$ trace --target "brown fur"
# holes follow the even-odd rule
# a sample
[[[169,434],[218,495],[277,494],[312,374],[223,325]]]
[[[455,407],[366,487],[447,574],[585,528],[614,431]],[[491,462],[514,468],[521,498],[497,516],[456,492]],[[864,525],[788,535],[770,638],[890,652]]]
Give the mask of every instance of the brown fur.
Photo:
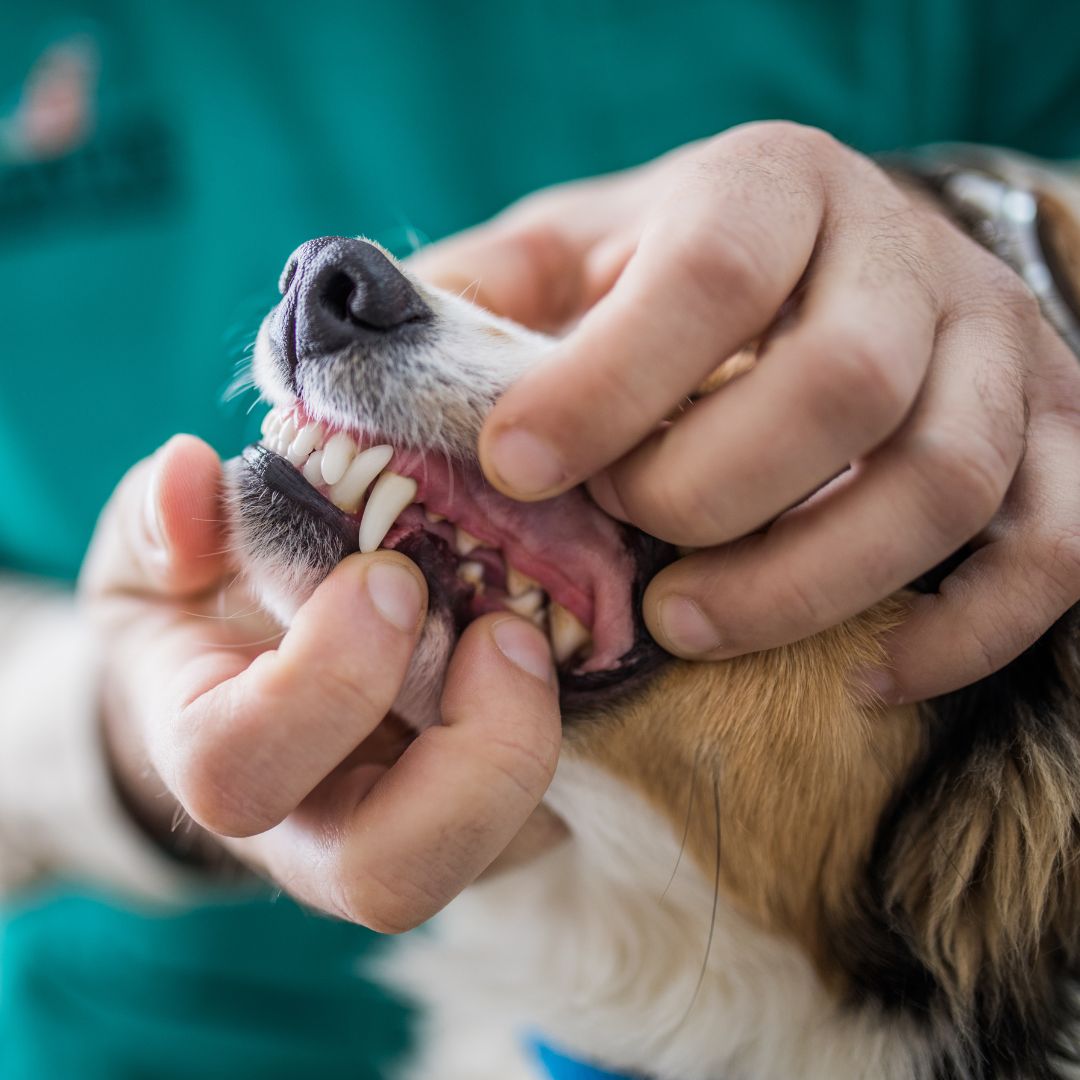
[[[920,727],[914,707],[886,711],[869,703],[859,704],[852,684],[859,670],[881,662],[880,636],[896,619],[898,607],[890,604],[815,638],[772,651],[714,664],[676,663],[637,700],[601,724],[585,725],[576,738],[579,751],[643,792],[668,817],[678,834],[686,829],[687,847],[707,875],[713,875],[717,848],[715,798],[720,810],[720,881],[726,895],[762,926],[794,936],[832,979],[823,944],[823,921],[831,910],[845,905],[872,843],[878,819],[921,747]]]

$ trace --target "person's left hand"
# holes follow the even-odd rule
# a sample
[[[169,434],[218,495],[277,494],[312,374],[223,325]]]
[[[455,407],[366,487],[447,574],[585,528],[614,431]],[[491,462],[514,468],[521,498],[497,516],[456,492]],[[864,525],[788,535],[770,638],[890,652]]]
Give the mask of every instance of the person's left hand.
[[[927,199],[902,188],[869,160],[818,131],[782,122],[741,127],[624,174],[555,188],[526,199],[487,225],[421,252],[411,264],[440,284],[475,287],[480,303],[537,328],[560,329],[583,317],[545,364],[522,378],[495,406],[480,443],[486,474],[505,493],[523,499],[545,498],[584,480],[605,510],[675,544],[703,548],[659,574],[646,593],[645,613],[651,632],[671,653],[715,660],[790,642],[844,620],[896,591],[970,541],[975,549],[934,595],[917,598],[891,643],[893,666],[867,679],[887,701],[932,696],[976,680],[1014,658],[1080,597],[1080,367],[1016,275],[955,228]],[[760,341],[756,367],[667,422],[719,363],[753,341]]]

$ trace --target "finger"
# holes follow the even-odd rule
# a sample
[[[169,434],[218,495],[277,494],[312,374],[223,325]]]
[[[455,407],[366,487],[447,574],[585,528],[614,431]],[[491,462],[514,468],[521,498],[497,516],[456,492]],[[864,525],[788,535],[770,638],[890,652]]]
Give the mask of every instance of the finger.
[[[545,362],[514,384],[494,407],[480,438],[480,456],[487,476],[504,494],[534,500],[562,491],[615,460],[642,439],[723,360],[766,329],[803,274],[813,249],[821,218],[823,200],[820,181],[795,197],[757,172],[751,181],[739,156],[746,152],[738,142],[730,152],[733,161],[714,160],[712,170],[697,169],[662,203],[616,285]],[[604,424],[595,423],[598,404],[604,408]]]
[[[418,637],[426,596],[424,578],[410,561],[391,552],[344,559],[300,609],[278,648],[253,659],[235,652],[197,653],[184,668],[178,689],[180,703],[173,718],[155,726],[149,734],[152,762],[179,800],[198,823],[221,835],[244,836],[264,831],[281,821],[379,724],[398,695]]]
[[[1014,357],[1003,358],[1004,342],[980,320],[967,320],[944,329],[931,377],[909,423],[882,450],[818,497],[780,518],[768,531],[717,550],[699,553],[670,566],[650,584],[644,600],[648,626],[663,646],[680,656],[720,658],[784,644],[815,633],[863,611],[937,564],[985,527],[1000,506],[1023,453],[1026,418],[1023,399],[1012,379]],[[972,372],[972,359],[985,361]]]
[[[255,857],[304,901],[382,932],[398,932],[413,927],[433,915],[479,875],[513,839],[539,803],[554,773],[561,736],[556,682],[546,638],[526,621],[494,614],[471,623],[461,640],[448,672],[443,701],[443,724],[425,730],[358,804],[347,783],[329,784],[276,830],[257,841]]]
[[[702,547],[724,542],[753,531],[802,499],[893,435],[913,405],[933,351],[937,311],[922,274],[911,258],[897,259],[898,238],[883,238],[880,223],[871,234],[860,226],[836,235],[815,262],[795,323],[761,349],[755,369],[685,411],[676,421],[615,464],[589,489],[606,510],[669,542]]]
[[[219,580],[224,571],[224,532],[220,504],[221,467],[217,455],[206,443],[188,435],[178,435],[128,472],[105,509],[86,561],[80,585],[89,593],[149,593],[176,598],[198,594]]]
[[[446,290],[460,294],[492,312],[538,330],[555,331],[579,311],[584,301],[583,256],[587,247],[554,223],[545,220],[523,223],[495,221],[423,249],[406,261],[409,269],[423,279]]]
[[[1016,503],[994,540],[974,553],[944,580],[937,594],[914,598],[908,619],[889,637],[890,669],[875,673],[869,684],[881,698],[892,703],[925,699],[968,685],[998,670],[1038,639],[1063,613],[1080,600],[1080,550],[1075,522],[1080,521],[1079,472],[1080,438],[1069,423],[1056,432],[1046,429],[1032,437],[1009,504]]]

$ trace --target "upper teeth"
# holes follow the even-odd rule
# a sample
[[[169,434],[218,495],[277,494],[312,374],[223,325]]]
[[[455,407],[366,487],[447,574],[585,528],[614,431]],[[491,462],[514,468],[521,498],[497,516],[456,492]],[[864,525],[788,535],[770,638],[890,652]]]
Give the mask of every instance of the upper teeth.
[[[370,553],[377,549],[401,512],[412,503],[418,487],[416,480],[390,472],[384,472],[378,478],[367,501],[359,531],[359,547],[361,552]]]
[[[330,488],[329,495],[332,502],[347,513],[353,513],[358,510],[365,492],[374,479],[380,474],[393,456],[393,448],[387,444],[367,448],[361,452],[351,461],[342,477]]]
[[[274,409],[263,419],[262,430],[264,444],[293,463],[313,486],[325,485],[329,499],[342,510],[354,515],[364,502],[365,494],[371,486],[359,527],[359,551],[370,554],[380,546],[401,512],[413,502],[418,490],[417,480],[384,470],[395,454],[391,445],[378,445],[359,450],[354,440],[342,431],[327,437],[322,423],[297,424],[296,413]],[[592,641],[591,633],[571,611],[549,599],[536,580],[506,564],[504,607],[547,629],[556,663],[564,664],[587,651]],[[471,560],[461,562],[457,574],[480,594],[485,591],[484,564]],[[454,531],[454,548],[463,558],[487,543],[458,526]],[[446,520],[442,514],[425,511],[428,522],[435,523]]]
[[[461,528],[455,528],[455,546],[457,553],[463,556],[469,555],[478,547],[482,546],[482,541],[468,532]]]
[[[507,591],[511,596],[516,597],[526,593],[530,590],[538,587],[539,583],[513,567],[508,567],[506,578]]]
[[[560,604],[552,603],[549,608],[549,634],[556,663],[564,663],[591,643],[591,635],[589,631],[574,614]]]
[[[332,486],[340,481],[357,453],[357,447],[351,438],[342,431],[332,436],[326,443],[324,448],[321,469],[322,478],[325,483]]]
[[[313,451],[322,445],[324,431],[321,424],[308,424],[299,430],[288,450],[286,456],[291,463],[297,466],[302,466]]]

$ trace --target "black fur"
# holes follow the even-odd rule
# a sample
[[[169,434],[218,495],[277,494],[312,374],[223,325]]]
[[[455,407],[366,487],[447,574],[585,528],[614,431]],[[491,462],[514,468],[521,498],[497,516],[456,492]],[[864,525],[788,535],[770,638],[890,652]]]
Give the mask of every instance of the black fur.
[[[980,763],[995,755],[1019,755],[1021,738],[1069,759],[1076,757],[1077,715],[1075,676],[1071,671],[1080,625],[1080,608],[1063,617],[1046,635],[1001,671],[972,686],[931,701],[922,708],[926,751],[881,821],[866,874],[865,891],[856,916],[834,930],[832,945],[843,961],[854,986],[853,1006],[877,1006],[889,1013],[905,1015],[935,1034],[935,1042],[956,1032],[947,997],[920,957],[919,943],[904,911],[890,909],[886,901],[903,836],[913,822],[926,823],[928,807],[944,810],[964,779],[979,775]],[[1048,938],[1039,969],[1023,972],[1025,986],[993,985],[987,979],[978,989],[958,1056],[942,1056],[937,1080],[1049,1080],[1063,1076],[1063,1064],[1080,1060],[1071,1032],[1080,1020],[1077,1010],[1078,976],[1074,948]],[[1080,851],[1061,852],[1063,869]]]

